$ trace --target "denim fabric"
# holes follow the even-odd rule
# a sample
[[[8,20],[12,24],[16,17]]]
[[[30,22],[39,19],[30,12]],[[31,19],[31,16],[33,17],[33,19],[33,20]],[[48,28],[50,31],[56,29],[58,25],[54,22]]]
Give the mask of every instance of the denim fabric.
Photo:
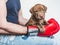
[[[9,35],[0,35],[0,45],[53,45],[54,42],[52,41],[54,40],[48,37],[43,37],[33,36],[29,37],[31,36],[27,37],[22,36],[18,35],[20,36],[16,35],[17,36]]]

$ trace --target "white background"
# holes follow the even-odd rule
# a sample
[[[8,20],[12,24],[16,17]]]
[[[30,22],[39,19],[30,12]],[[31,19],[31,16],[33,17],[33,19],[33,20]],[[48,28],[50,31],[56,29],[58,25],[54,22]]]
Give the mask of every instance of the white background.
[[[24,18],[25,18],[29,19],[31,15],[29,11],[29,9],[35,5],[35,4],[40,3],[46,5],[47,7],[46,20],[50,20],[48,19],[53,18],[56,20],[57,20],[57,21],[60,25],[60,0],[21,0],[21,5],[22,11]],[[60,31],[54,35],[55,39],[54,37],[55,41],[57,41],[59,45],[60,37]]]

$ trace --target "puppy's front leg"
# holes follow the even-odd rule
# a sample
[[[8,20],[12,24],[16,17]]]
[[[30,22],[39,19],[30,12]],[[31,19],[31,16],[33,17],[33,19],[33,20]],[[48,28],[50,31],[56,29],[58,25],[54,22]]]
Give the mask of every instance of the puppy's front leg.
[[[38,29],[39,27],[40,33],[44,33],[45,31],[45,29],[43,25],[37,25]]]
[[[43,25],[45,25],[49,24],[45,19],[43,22]]]

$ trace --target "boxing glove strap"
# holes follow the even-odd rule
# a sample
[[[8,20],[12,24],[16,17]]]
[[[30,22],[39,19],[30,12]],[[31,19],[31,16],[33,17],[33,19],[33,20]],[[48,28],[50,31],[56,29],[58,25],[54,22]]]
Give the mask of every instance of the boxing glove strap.
[[[37,27],[29,26],[27,26],[27,35],[30,36],[37,36],[39,31]],[[30,29],[30,27],[31,27],[31,28]]]

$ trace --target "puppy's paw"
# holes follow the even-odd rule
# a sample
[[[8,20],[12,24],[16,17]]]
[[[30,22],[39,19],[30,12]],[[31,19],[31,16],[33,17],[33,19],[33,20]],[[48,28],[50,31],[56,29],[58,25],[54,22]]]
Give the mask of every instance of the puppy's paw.
[[[40,30],[40,33],[44,33],[45,31],[46,30],[42,28],[38,29]]]
[[[40,33],[44,33],[45,31],[45,30],[44,26],[40,25],[40,27],[38,24],[39,31]]]

